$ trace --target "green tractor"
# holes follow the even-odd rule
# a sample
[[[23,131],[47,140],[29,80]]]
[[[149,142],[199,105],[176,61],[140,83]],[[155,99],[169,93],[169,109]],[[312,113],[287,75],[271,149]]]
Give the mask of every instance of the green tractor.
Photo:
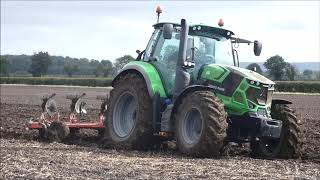
[[[251,41],[235,37],[233,32],[222,28],[203,25],[187,25],[186,20],[182,19],[180,24],[172,23],[158,23],[154,25],[154,31],[145,50],[141,52],[137,51],[138,55],[137,59],[125,65],[114,79],[106,113],[106,128],[105,135],[112,147],[128,149],[144,149],[154,145],[159,139],[166,140],[176,140],[179,151],[185,154],[198,157],[207,157],[218,156],[223,148],[231,142],[240,144],[245,143],[250,143],[252,155],[265,158],[292,158],[297,156],[299,152],[299,121],[293,111],[288,106],[291,102],[280,100],[272,99],[274,88],[274,82],[251,70],[240,68],[236,47],[239,43],[254,44],[254,55],[259,56],[263,45],[257,41]]]

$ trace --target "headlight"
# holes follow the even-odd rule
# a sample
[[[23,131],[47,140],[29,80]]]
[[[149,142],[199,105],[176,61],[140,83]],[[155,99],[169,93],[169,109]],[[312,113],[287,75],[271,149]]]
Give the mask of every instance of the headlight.
[[[260,82],[259,81],[249,80],[248,79],[249,83],[249,84],[257,86],[261,85],[260,84]]]

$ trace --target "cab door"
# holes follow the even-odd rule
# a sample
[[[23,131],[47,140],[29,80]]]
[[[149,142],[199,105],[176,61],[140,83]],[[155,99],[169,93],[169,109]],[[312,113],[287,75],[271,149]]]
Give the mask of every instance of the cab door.
[[[172,37],[171,39],[164,39],[162,35],[162,32],[160,30],[159,34],[158,39],[155,44],[154,48],[151,54],[151,62],[156,68],[161,76],[164,87],[168,96],[172,96],[174,88],[175,80],[175,74],[178,57],[179,51],[179,45],[180,41],[179,37],[179,33],[175,32],[173,32]]]

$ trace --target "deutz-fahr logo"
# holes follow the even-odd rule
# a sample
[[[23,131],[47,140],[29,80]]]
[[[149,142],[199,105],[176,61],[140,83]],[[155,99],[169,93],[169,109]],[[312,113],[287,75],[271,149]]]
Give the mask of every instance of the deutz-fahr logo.
[[[216,90],[224,92],[225,90],[225,88],[219,87],[215,85],[210,85],[210,88],[212,88]]]

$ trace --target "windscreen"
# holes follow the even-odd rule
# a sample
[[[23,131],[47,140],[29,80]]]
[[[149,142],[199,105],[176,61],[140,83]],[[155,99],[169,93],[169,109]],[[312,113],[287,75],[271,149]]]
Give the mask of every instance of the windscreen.
[[[204,64],[219,64],[234,65],[234,63],[232,53],[231,42],[225,38],[221,37],[218,39],[200,36],[189,36],[188,40],[187,57],[191,59],[193,54],[194,56],[194,60],[196,64],[196,66],[201,66]]]

